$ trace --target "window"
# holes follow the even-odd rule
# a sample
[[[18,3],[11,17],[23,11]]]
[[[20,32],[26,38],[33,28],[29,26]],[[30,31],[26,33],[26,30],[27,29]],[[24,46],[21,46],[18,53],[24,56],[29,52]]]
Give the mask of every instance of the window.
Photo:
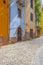
[[[30,7],[33,8],[33,0],[30,0]]]
[[[22,18],[21,17],[21,9],[18,8],[18,17]]]
[[[33,21],[33,14],[31,12],[30,16],[30,20]]]

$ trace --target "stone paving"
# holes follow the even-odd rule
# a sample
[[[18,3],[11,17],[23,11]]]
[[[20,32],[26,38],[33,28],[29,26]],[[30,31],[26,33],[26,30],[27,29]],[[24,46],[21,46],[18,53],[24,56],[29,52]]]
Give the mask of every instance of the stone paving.
[[[41,38],[31,40],[31,41],[20,42],[18,43],[8,45],[0,47],[0,65],[39,65],[43,65],[43,50],[42,51],[43,47],[43,37],[39,37]],[[41,53],[41,54],[40,55],[40,53]],[[41,64],[41,63],[42,63],[42,64]]]

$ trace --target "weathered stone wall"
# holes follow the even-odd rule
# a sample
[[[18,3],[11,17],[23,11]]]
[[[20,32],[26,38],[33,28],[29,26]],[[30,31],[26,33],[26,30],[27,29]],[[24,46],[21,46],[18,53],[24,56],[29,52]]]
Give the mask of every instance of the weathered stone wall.
[[[33,34],[35,34],[36,28],[35,22],[35,18],[34,5],[34,0],[33,3],[33,8],[30,7],[30,0],[25,0],[25,11],[24,15],[25,21],[24,20],[25,28],[25,32],[29,33],[29,34],[26,34],[26,37],[28,35],[29,36],[30,32],[30,29],[33,29]],[[33,15],[33,21],[30,20],[30,16],[31,12]]]

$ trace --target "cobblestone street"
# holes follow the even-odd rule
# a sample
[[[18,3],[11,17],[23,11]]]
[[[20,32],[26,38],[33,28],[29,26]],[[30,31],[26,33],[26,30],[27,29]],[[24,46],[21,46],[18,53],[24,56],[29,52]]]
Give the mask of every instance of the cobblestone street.
[[[0,65],[43,65],[43,37],[39,37],[41,38],[31,40],[31,41],[20,42],[18,43],[8,45],[0,47]],[[41,50],[41,51],[40,52],[40,50]]]

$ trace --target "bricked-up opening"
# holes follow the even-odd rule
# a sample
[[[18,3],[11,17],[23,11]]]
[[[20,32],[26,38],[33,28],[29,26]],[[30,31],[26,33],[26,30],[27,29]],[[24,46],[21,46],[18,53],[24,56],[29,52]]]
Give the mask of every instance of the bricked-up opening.
[[[7,1],[3,0],[4,5],[6,2]]]
[[[21,18],[21,9],[18,8],[18,17]]]
[[[33,8],[33,0],[30,0],[30,7]]]

